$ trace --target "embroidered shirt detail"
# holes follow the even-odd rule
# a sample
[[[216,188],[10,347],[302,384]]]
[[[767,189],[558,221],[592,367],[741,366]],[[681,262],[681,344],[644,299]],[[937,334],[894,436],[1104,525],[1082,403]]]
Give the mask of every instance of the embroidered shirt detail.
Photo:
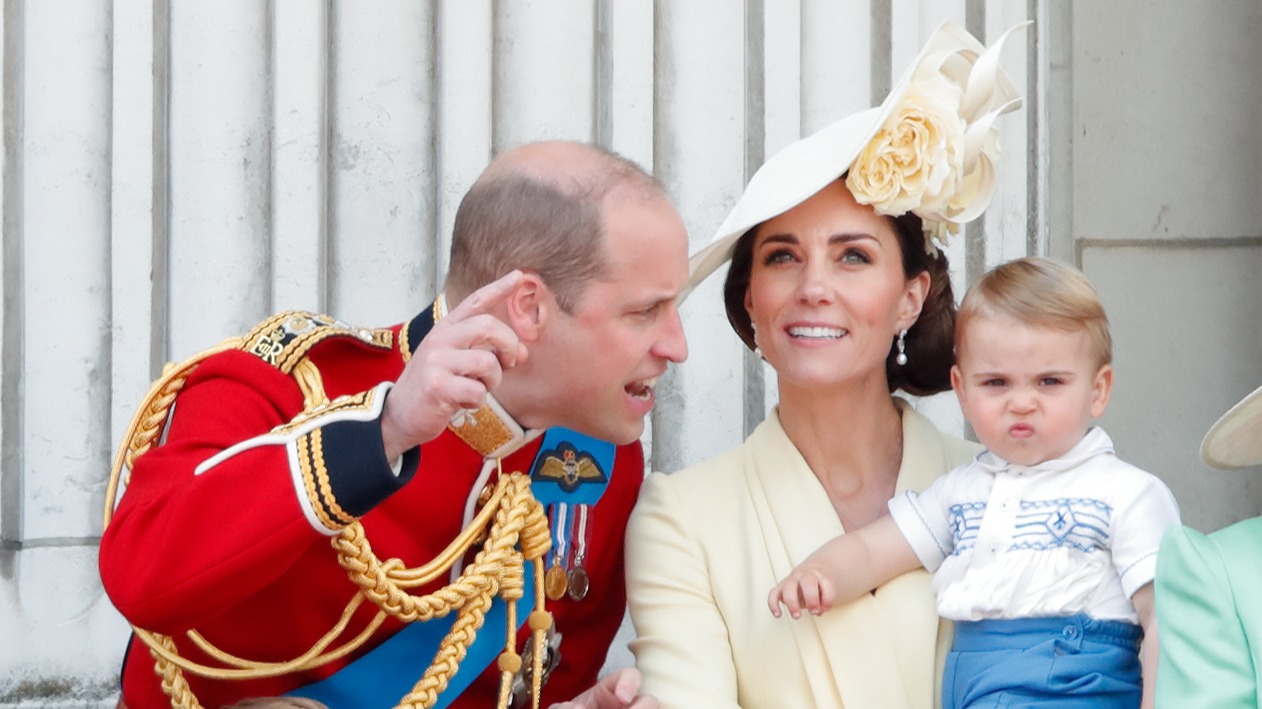
[[[1020,511],[1015,517],[1012,543],[1006,550],[1045,550],[1060,547],[1070,547],[1086,553],[1105,551],[1109,548],[1109,536],[1112,508],[1104,501],[1087,498],[1058,498],[1046,500],[1020,500]],[[950,505],[949,514],[953,543],[952,555],[959,556],[974,548],[987,505],[984,501]]]
[[[1013,549],[1033,549],[1040,550],[1065,546],[1074,548],[1086,553],[1108,550],[1112,508],[1102,500],[1087,498],[1058,498],[1047,500],[1021,501],[1015,524]]]
[[[952,555],[960,555],[972,549],[976,542],[981,523],[986,511],[986,502],[970,502],[951,505],[948,510],[953,543]]]

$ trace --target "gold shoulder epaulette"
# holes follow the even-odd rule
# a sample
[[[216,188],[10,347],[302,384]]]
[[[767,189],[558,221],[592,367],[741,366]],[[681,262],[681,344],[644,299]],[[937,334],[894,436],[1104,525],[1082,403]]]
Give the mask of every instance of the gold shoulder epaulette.
[[[358,328],[324,315],[301,311],[287,311],[275,315],[259,324],[242,339],[242,349],[261,358],[287,374],[291,374],[293,369],[313,346],[331,337],[351,337],[369,346],[389,350],[393,345],[393,333],[386,329]]]

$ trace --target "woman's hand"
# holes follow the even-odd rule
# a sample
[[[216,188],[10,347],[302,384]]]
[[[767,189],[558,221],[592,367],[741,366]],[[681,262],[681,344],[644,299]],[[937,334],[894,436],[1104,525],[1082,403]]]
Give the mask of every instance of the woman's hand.
[[[620,669],[601,678],[596,685],[570,701],[551,705],[549,709],[659,709],[659,702],[653,696],[639,693],[642,677],[637,669],[630,667]]]

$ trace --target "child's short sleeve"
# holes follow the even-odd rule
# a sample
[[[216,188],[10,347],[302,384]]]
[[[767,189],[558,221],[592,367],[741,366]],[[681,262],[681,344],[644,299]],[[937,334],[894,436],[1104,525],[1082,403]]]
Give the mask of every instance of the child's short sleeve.
[[[1128,477],[1120,488],[1114,514],[1111,541],[1112,560],[1127,598],[1155,578],[1157,553],[1164,535],[1169,528],[1180,523],[1180,517],[1176,501],[1171,491],[1159,478],[1132,466],[1118,473]]]
[[[947,514],[947,494],[954,471],[936,479],[930,487],[921,492],[908,491],[891,499],[888,504],[892,518],[924,567],[931,572],[936,570],[951,552],[953,548],[953,539]]]

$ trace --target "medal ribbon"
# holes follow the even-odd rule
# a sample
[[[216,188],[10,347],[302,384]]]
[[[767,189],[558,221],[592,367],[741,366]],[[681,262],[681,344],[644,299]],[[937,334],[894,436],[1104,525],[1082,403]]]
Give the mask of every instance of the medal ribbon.
[[[550,520],[550,533],[553,539],[552,560],[550,566],[559,566],[563,568],[567,567],[571,526],[571,521],[568,515],[568,505],[563,502],[557,502],[549,506]]]

